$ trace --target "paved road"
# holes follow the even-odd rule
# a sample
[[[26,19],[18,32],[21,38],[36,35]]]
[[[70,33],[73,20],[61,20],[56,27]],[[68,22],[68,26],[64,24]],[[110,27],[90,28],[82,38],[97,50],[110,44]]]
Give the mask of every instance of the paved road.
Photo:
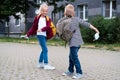
[[[39,55],[40,50],[41,50],[38,44],[30,44],[12,43],[0,43],[0,80],[72,80],[71,77],[72,76],[63,76],[60,74],[67,70],[68,62],[68,48],[66,48],[58,46],[59,47],[53,46],[49,46],[49,62],[50,64],[55,66],[56,68],[56,70],[50,71],[46,71],[42,69],[38,69],[37,66],[36,68]],[[99,49],[91,49],[81,48],[79,52],[79,57],[82,65],[83,73],[83,78],[79,80],[120,80],[120,52],[116,51],[111,51]]]

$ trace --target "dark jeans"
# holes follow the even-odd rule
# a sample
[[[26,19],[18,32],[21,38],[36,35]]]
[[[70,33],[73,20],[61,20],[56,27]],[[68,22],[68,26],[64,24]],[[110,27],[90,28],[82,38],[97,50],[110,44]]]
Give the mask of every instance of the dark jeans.
[[[39,61],[39,63],[42,63],[44,61],[45,64],[48,64],[48,51],[46,43],[46,37],[41,35],[38,35],[37,37],[42,50],[40,54]]]
[[[76,69],[76,73],[78,73],[82,74],[82,71],[80,62],[78,58],[78,51],[80,47],[73,47],[75,46],[71,47],[70,48],[69,61],[69,65],[68,70],[73,73],[74,71],[74,65]]]

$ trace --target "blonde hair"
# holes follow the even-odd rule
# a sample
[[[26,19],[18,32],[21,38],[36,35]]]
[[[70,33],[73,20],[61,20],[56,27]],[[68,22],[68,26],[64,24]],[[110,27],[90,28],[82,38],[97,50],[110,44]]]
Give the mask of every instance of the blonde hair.
[[[75,16],[74,6],[72,4],[68,4],[65,8],[64,13],[65,16],[72,16],[70,17]]]
[[[47,9],[48,9],[48,5],[45,3],[41,4],[40,6],[38,15],[42,14],[42,10]]]

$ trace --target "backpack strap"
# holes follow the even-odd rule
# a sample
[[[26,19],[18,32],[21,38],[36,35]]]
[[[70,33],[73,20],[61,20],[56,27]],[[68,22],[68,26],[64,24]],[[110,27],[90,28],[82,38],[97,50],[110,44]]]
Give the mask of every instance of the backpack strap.
[[[46,15],[46,20],[49,21],[51,19],[47,16]]]

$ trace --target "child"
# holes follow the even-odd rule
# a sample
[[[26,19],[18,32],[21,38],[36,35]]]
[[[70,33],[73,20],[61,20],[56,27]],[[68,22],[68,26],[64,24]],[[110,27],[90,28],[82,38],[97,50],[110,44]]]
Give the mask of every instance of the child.
[[[86,22],[82,20],[77,17],[75,17],[75,15],[74,6],[70,4],[69,4],[65,7],[64,16],[63,18],[58,21],[57,26],[57,27],[60,26],[60,23],[58,22],[63,20],[63,22],[65,18],[71,18],[70,27],[71,31],[75,31],[73,34],[73,35],[70,41],[69,42],[70,51],[69,56],[69,66],[67,71],[62,74],[62,75],[66,76],[64,75],[69,75],[73,74],[74,70],[74,66],[76,69],[76,73],[72,78],[76,79],[77,78],[81,78],[83,73],[82,71],[80,62],[78,58],[78,51],[83,43],[83,41],[80,31],[79,23],[80,24],[89,28],[93,29],[96,33],[97,34],[99,35],[99,33],[98,29],[94,27],[94,26],[89,23]]]
[[[50,22],[51,21],[47,21],[47,16],[46,18],[48,10],[48,5],[44,3],[42,4],[41,5],[39,9],[39,13],[35,18],[32,26],[28,32],[27,33],[25,37],[27,38],[28,37],[31,35],[37,34],[37,37],[42,50],[39,57],[39,62],[37,67],[40,68],[44,68],[46,70],[53,70],[56,68],[48,64],[48,50],[46,42],[46,37],[48,37],[46,33],[47,30],[49,30],[48,27],[49,29],[48,25]]]

